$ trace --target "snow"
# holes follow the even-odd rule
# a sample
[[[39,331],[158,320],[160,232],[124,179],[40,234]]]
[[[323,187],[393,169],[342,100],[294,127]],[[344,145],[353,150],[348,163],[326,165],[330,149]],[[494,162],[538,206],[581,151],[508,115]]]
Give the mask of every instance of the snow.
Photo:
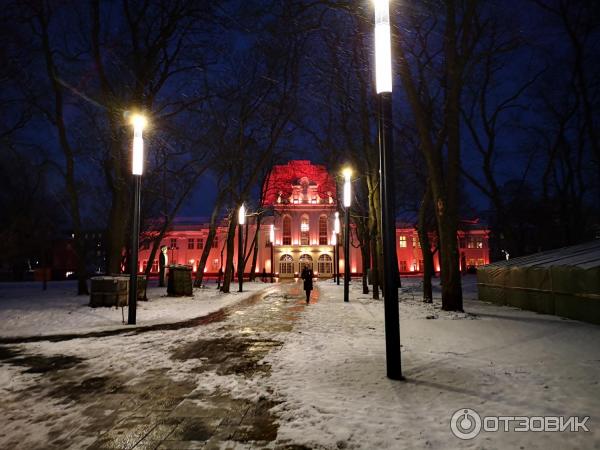
[[[127,309],[102,307],[94,308],[89,307],[89,296],[76,296],[76,281],[48,282],[48,291],[42,291],[40,283],[0,283],[0,337],[28,336],[94,332],[121,328],[125,326],[122,322],[123,314],[127,321]],[[237,283],[231,285],[232,293],[226,294],[219,292],[214,284],[208,284],[206,288],[194,290],[193,297],[167,297],[165,288],[148,286],[147,293],[148,301],[137,301],[137,326],[145,326],[161,323],[171,323],[202,316],[247,298],[268,285],[260,282],[245,282],[242,293],[237,292],[238,287]]]
[[[383,301],[372,301],[355,281],[351,287],[351,302],[343,303],[342,287],[329,282],[318,283],[320,297],[318,302],[309,306],[291,336],[280,335],[285,342],[280,352],[271,354],[266,360],[273,366],[269,385],[284,402],[275,409],[281,418],[278,439],[312,447],[377,449],[432,448],[597,448],[600,443],[600,383],[600,327],[471,300],[476,297],[474,276],[465,279],[465,314],[440,311],[439,293],[434,305],[419,303],[418,279],[405,279],[400,311],[403,373],[406,381],[394,381],[386,378]],[[472,408],[483,416],[534,416],[563,415],[591,416],[590,433],[483,432],[473,440],[459,440],[450,433],[450,417],[460,408]]]
[[[420,302],[420,279],[403,279],[400,310],[403,373],[406,381],[392,381],[385,376],[384,303],[361,293],[360,282],[352,282],[349,304],[343,302],[342,288],[329,281],[318,281],[313,304],[301,308],[291,332],[254,328],[249,337],[279,340],[284,345],[270,352],[263,361],[271,366],[270,375],[251,377],[196,370],[203,365],[202,359],[173,360],[171,353],[182,346],[200,339],[231,336],[245,330],[229,331],[224,324],[249,322],[248,311],[219,322],[201,327],[56,342],[39,342],[11,346],[31,354],[79,356],[85,358],[85,365],[69,376],[103,376],[132,387],[163,375],[173,382],[192,382],[198,392],[226,392],[233,397],[254,401],[260,397],[280,402],[272,411],[278,418],[278,433],[275,447],[296,444],[310,448],[391,449],[502,448],[550,449],[557,448],[600,448],[600,326],[480,302],[476,300],[475,276],[464,277],[465,314],[440,311],[439,286],[435,285],[433,305]],[[60,429],[74,448],[82,448],[95,441],[82,433],[82,417],[89,404],[54,400],[41,382],[43,375],[25,373],[18,367],[4,364],[0,373],[0,395],[4,400],[4,418],[0,423],[7,432],[24,435],[23,448],[37,448]],[[0,335],[48,334],[104,327],[122,327],[120,311],[85,307],[87,299],[71,295],[74,285],[56,284],[45,293],[33,291],[40,286],[3,287],[0,293]],[[499,415],[506,416],[591,416],[588,433],[483,432],[472,441],[459,440],[450,433],[450,416],[461,408],[472,408],[483,416]],[[215,289],[196,291],[194,298],[167,298],[158,290],[150,289],[150,301],[140,305],[139,324],[149,324],[164,320],[183,320],[240,300],[261,289],[269,289],[267,297],[284,297],[291,307],[298,301],[281,292],[278,285],[246,284],[247,293],[218,294]],[[231,442],[230,448],[246,448],[241,443]],[[250,308],[270,308],[267,301]],[[9,441],[0,433],[0,448]],[[183,401],[192,403],[200,401],[189,397]],[[262,309],[253,314],[259,318]]]

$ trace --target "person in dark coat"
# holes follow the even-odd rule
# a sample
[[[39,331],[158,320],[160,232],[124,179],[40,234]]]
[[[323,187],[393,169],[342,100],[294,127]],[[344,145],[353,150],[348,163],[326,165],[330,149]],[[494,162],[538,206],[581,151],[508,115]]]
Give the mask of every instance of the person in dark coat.
[[[306,292],[306,304],[308,305],[310,301],[310,296],[313,289],[313,276],[314,278],[313,270],[306,264],[305,264],[300,277],[304,280],[304,289]]]

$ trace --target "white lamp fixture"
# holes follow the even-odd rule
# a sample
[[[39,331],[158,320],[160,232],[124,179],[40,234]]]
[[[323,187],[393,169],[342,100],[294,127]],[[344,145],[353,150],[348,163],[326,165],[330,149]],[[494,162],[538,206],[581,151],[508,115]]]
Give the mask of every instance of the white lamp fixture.
[[[374,0],[375,18],[375,55],[376,77],[376,90],[378,94],[386,92],[392,92],[392,75],[391,52],[390,22],[389,17],[389,0]]]
[[[246,210],[245,206],[242,202],[242,204],[239,209],[238,216],[238,223],[239,225],[243,225],[245,224]]]
[[[142,175],[143,171],[144,150],[143,137],[143,130],[147,123],[147,119],[142,115],[136,114],[132,116],[131,123],[134,129],[133,147],[132,168],[132,175]]]
[[[334,226],[334,230],[335,234],[339,234],[341,232],[341,228],[339,216],[339,212],[336,211],[335,213]]]
[[[337,233],[334,231],[332,234],[331,245],[336,246],[337,244]]]
[[[352,171],[350,168],[346,168],[343,170],[344,182],[344,194],[343,203],[345,207],[350,207],[351,205],[351,179]]]
[[[269,239],[271,244],[274,244],[275,238],[274,224],[271,224],[270,226]]]

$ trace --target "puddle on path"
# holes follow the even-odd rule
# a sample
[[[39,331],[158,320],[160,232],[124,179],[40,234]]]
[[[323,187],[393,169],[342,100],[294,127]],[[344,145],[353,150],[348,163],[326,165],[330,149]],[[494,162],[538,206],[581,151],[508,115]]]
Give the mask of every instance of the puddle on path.
[[[173,352],[172,358],[178,360],[200,359],[199,366],[194,371],[198,372],[213,371],[220,375],[240,374],[250,378],[257,372],[266,372],[270,371],[270,365],[259,363],[273,348],[282,346],[281,342],[269,339],[254,339],[231,336],[225,336],[212,339],[203,339],[184,345]]]

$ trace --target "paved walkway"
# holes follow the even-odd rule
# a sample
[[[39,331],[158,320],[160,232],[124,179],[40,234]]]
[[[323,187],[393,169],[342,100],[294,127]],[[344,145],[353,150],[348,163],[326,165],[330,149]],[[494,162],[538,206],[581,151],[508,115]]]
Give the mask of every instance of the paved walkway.
[[[0,347],[0,360],[14,370],[18,369],[21,384],[27,389],[14,389],[0,407],[0,448],[65,448],[116,449],[275,448],[286,449],[302,449],[292,443],[275,446],[278,426],[270,410],[277,404],[263,396],[250,400],[237,396],[225,386],[215,390],[199,386],[189,377],[172,377],[165,365],[151,363],[161,354],[166,355],[174,365],[185,365],[189,372],[237,377],[245,382],[260,382],[261,378],[270,376],[270,365],[260,362],[268,353],[281,347],[276,334],[290,332],[299,316],[306,307],[301,283],[283,283],[271,287],[239,305],[227,308],[190,328],[189,323],[158,330],[122,336],[92,337],[71,343],[63,341],[37,344],[4,345]],[[148,362],[145,370],[137,371],[133,378],[126,378],[112,362],[109,370],[99,371],[93,367],[102,366],[102,358],[114,355],[114,351],[122,351],[124,359],[120,367],[127,368],[127,361]],[[62,412],[77,407],[79,420],[61,420]],[[86,351],[84,346],[93,344],[94,349],[113,346],[118,338],[123,349]],[[314,290],[312,302],[318,302],[319,292]],[[72,351],[72,345],[80,346],[82,352]],[[60,354],[61,349],[69,349],[69,354]],[[27,377],[36,379],[33,385]],[[35,349],[45,349],[38,354]]]

